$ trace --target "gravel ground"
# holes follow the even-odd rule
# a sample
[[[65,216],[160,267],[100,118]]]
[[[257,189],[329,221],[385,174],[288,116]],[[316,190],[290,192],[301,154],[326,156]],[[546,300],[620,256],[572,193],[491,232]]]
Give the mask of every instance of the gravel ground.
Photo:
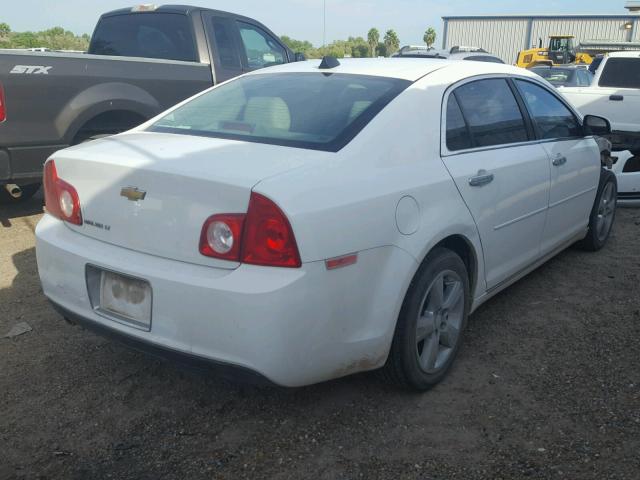
[[[74,479],[229,479],[233,478],[404,479],[546,478],[561,479],[640,479],[640,210],[620,209],[612,239],[603,251],[593,254],[572,250],[566,251],[480,308],[470,319],[465,345],[448,379],[429,393],[418,395],[400,391],[382,384],[375,375],[363,374],[306,388],[291,390],[242,386],[188,372],[131,351],[65,323],[48,305],[40,290],[35,261],[33,230],[42,210],[38,198],[20,207],[0,207],[0,337],[20,322],[27,322],[33,330],[11,339],[0,338],[0,480],[29,478]]]

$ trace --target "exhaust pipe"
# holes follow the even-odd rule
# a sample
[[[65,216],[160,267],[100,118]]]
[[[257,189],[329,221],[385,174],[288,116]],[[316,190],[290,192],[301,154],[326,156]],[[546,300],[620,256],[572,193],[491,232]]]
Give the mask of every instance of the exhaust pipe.
[[[15,199],[18,199],[22,197],[22,190],[19,185],[13,184],[5,184],[4,187],[11,197]]]

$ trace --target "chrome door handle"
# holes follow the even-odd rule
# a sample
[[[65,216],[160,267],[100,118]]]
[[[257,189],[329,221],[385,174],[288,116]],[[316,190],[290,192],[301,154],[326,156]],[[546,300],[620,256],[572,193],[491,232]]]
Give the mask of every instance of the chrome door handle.
[[[484,170],[480,170],[476,176],[469,178],[469,186],[482,186],[491,183],[494,179],[494,174],[488,173]]]
[[[567,162],[567,158],[565,156],[561,156],[561,155],[554,158],[552,162],[554,166],[560,166],[566,163]]]

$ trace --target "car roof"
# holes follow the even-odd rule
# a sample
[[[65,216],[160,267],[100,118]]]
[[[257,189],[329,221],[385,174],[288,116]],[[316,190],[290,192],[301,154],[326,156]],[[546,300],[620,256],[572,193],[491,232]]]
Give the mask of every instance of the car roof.
[[[255,22],[254,20],[244,16],[229,12],[204,7],[178,4],[176,5],[159,5],[159,6],[144,4],[137,4],[130,7],[113,10],[102,14],[100,18],[126,14],[137,13],[135,14],[158,13],[169,13],[189,15],[195,12],[203,11],[212,12],[219,16],[231,17],[248,20]],[[147,10],[135,11],[136,8],[141,7],[146,7],[149,6],[153,8]]]
[[[437,70],[445,69],[451,73],[452,81],[475,75],[492,74],[510,74],[537,77],[537,75],[524,69],[510,65],[487,62],[473,62],[458,60],[431,59],[394,57],[396,58],[373,58],[339,59],[340,65],[330,69],[319,69],[321,60],[317,59],[300,62],[295,62],[254,71],[249,75],[284,73],[335,73],[367,75],[403,79],[413,82]]]
[[[635,58],[640,57],[640,51],[635,50],[637,51],[628,51],[612,52],[608,54],[610,58],[611,57],[618,58],[616,57],[629,58]]]

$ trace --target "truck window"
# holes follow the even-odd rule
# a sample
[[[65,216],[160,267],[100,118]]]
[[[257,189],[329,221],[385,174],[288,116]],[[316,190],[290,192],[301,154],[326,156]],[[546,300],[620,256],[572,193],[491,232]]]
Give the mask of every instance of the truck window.
[[[599,86],[604,87],[633,88],[640,88],[640,58],[619,58],[611,57],[606,62],[599,81]]]
[[[183,61],[197,61],[195,44],[191,25],[187,16],[182,14],[162,13],[136,13],[117,15],[102,18],[99,22],[94,33],[89,49],[89,54],[120,56],[142,57]]]
[[[284,48],[270,35],[258,27],[244,22],[238,22],[239,30],[247,59],[247,63],[249,70],[253,70],[279,64],[285,63],[286,59],[286,54]]]

